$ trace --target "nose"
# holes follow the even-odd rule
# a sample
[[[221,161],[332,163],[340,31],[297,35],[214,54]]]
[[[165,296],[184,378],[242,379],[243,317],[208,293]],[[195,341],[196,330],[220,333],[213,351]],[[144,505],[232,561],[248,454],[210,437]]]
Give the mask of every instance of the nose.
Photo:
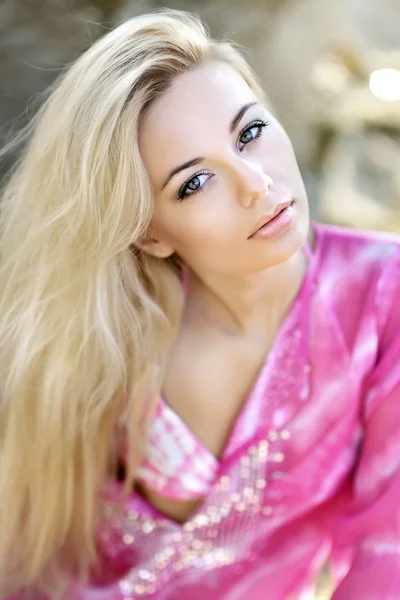
[[[273,184],[273,179],[263,170],[262,166],[254,161],[242,158],[240,158],[240,162],[237,165],[237,170],[239,182],[239,187],[238,194],[240,203],[246,208],[251,206],[260,199],[268,195]]]

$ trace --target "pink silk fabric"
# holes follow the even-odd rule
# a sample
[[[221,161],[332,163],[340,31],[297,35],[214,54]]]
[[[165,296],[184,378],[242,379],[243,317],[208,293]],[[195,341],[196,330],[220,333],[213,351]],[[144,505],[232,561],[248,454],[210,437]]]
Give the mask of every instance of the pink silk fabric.
[[[315,580],[324,564],[330,563],[336,587],[331,600],[398,600],[400,596],[400,309],[400,239],[394,236],[358,232],[315,224],[316,243],[301,290],[294,302],[234,426],[220,461],[214,459],[169,407],[160,404],[154,421],[151,448],[142,472],[143,478],[172,497],[181,497],[185,491],[204,494],[204,500],[185,524],[178,524],[157,511],[136,490],[122,503],[119,498],[120,483],[112,481],[100,501],[103,518],[98,533],[99,564],[88,587],[70,583],[69,600],[131,600],[139,598],[163,600],[312,600]]]
[[[219,462],[207,449],[173,410],[172,410],[160,396],[157,406],[149,437],[147,454],[138,472],[137,479],[155,492],[168,498],[182,500],[196,499],[209,493],[219,470]]]

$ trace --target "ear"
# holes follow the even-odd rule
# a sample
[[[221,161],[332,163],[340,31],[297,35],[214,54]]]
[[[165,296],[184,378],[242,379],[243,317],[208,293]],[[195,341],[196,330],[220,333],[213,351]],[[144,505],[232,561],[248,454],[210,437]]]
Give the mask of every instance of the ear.
[[[167,258],[173,255],[175,251],[170,245],[164,242],[159,241],[152,237],[147,236],[141,238],[136,242],[136,246],[140,248],[144,252],[148,254],[157,258]]]

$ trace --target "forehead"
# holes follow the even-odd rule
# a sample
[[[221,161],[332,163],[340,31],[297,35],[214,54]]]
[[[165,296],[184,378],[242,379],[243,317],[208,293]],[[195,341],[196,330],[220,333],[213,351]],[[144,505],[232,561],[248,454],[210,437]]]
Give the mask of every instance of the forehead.
[[[143,120],[140,130],[139,141],[142,156],[150,171],[153,164],[161,160],[165,165],[165,171],[181,162],[197,156],[207,154],[211,142],[220,135],[227,135],[232,118],[244,104],[257,100],[254,93],[239,73],[228,65],[216,63],[206,63],[178,77],[164,94],[153,103]]]

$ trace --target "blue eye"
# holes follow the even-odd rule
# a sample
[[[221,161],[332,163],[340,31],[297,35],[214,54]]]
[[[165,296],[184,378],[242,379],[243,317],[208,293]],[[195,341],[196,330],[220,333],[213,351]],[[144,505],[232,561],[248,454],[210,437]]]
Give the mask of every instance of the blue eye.
[[[262,134],[262,130],[269,125],[269,121],[254,121],[247,126],[239,135],[239,142],[244,145],[246,145],[250,142],[259,138]]]
[[[205,171],[201,171],[190,178],[182,185],[177,194],[177,199],[181,201],[185,198],[196,194],[202,192],[208,180],[212,178],[213,174]],[[262,134],[263,129],[269,125],[269,121],[264,121],[258,120],[252,122],[243,129],[239,135],[239,143],[242,144],[242,147],[259,138]]]
[[[178,195],[178,200],[183,200],[185,197],[193,195],[201,191],[206,182],[213,176],[209,173],[201,172],[193,176],[183,184],[179,190]]]

